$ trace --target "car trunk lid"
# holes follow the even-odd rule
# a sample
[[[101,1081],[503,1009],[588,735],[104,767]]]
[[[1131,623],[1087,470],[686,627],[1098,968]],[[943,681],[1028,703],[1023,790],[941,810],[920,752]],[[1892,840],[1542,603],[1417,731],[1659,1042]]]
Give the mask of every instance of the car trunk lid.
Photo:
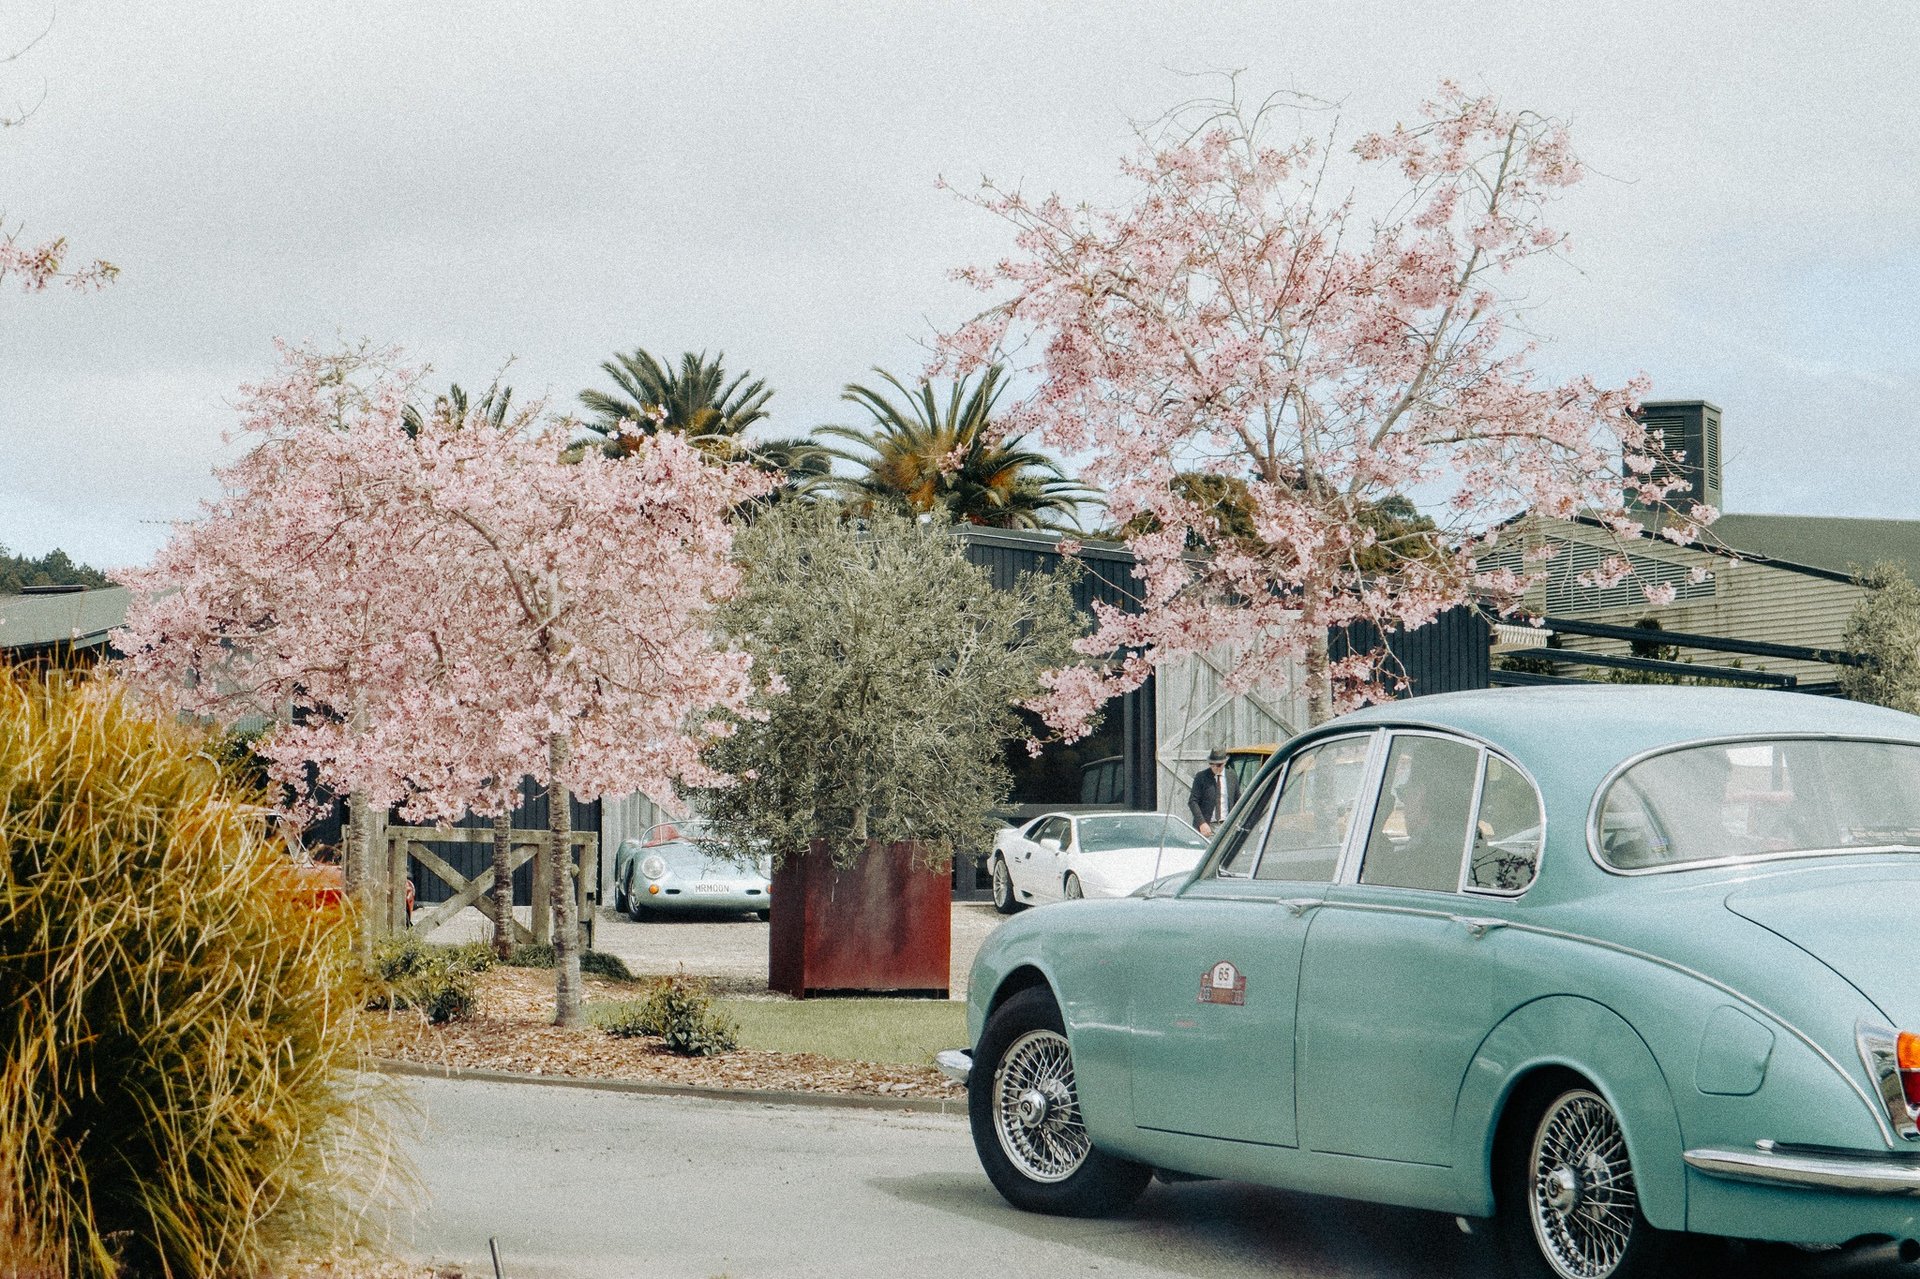
[[[1724,899],[1728,910],[1781,936],[1828,966],[1858,989],[1897,1027],[1920,1030],[1920,989],[1913,977],[1920,969],[1920,934],[1914,923],[1915,902],[1920,899],[1920,856],[1908,855],[1772,877],[1739,886]]]

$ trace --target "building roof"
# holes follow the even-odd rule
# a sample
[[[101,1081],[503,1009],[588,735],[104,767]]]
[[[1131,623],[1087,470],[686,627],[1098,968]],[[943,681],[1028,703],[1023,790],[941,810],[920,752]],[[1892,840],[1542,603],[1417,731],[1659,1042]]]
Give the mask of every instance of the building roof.
[[[1857,571],[1886,560],[1903,567],[1910,578],[1920,583],[1920,521],[1818,516],[1723,514],[1710,528],[1708,536],[1742,556],[1759,561],[1779,561],[1816,568],[1853,578]]]
[[[125,623],[131,595],[125,587],[106,588],[58,593],[0,596],[0,650],[17,657],[29,652],[69,646],[78,650],[104,646],[109,632]]]

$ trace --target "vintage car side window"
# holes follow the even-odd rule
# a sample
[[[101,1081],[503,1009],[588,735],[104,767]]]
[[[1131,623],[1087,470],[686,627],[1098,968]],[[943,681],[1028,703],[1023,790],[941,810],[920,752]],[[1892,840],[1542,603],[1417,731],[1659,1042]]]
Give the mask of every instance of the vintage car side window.
[[[1525,890],[1536,876],[1545,826],[1540,799],[1531,782],[1513,764],[1489,752],[1485,757],[1485,767],[1466,883],[1467,889],[1493,893],[1517,893]]]
[[[1064,848],[1069,833],[1067,820],[1060,817],[1045,818],[1028,837],[1037,844],[1044,839],[1051,838],[1057,840]]]
[[[1243,801],[1221,837],[1221,850],[1217,860],[1217,876],[1243,878],[1248,876],[1259,846],[1259,836],[1264,828],[1270,803],[1280,775],[1276,772],[1269,774],[1254,793]]]
[[[1597,831],[1600,860],[1616,870],[1635,871],[1748,859],[1858,850],[1920,852],[1920,744],[1819,738],[1710,742],[1651,756],[1628,768],[1609,786],[1601,801]]]
[[[1371,735],[1336,739],[1302,752],[1291,761],[1275,809],[1265,847],[1255,871],[1256,879],[1332,882],[1365,781]]]
[[[1452,892],[1459,887],[1480,763],[1480,748],[1458,739],[1399,733],[1393,741],[1362,864],[1360,882],[1364,884]]]

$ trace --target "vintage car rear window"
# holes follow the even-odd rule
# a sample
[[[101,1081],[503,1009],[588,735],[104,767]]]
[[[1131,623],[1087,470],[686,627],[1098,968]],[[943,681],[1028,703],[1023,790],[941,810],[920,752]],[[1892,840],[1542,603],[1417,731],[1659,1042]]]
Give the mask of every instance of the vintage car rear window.
[[[1627,872],[1817,853],[1859,851],[1920,852],[1920,745],[1859,740],[1784,739],[1727,742],[1688,747],[1649,757],[1624,771],[1606,790],[1599,809],[1597,854],[1607,866]]]

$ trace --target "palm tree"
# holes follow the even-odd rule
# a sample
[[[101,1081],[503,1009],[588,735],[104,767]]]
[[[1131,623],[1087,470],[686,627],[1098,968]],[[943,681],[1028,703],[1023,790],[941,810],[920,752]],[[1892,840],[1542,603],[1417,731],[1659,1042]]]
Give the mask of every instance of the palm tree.
[[[609,456],[626,456],[637,437],[621,434],[620,423],[632,423],[643,437],[662,430],[677,432],[702,449],[732,458],[745,428],[767,416],[765,407],[772,393],[759,378],[750,382],[748,372],[726,381],[723,352],[709,363],[704,353],[684,353],[676,373],[641,348],[600,365],[618,389],[612,394],[589,388],[578,397],[593,417],[583,425],[604,439],[600,446]]]
[[[917,514],[941,510],[957,521],[1004,528],[1078,527],[1079,502],[1093,498],[1093,491],[1067,477],[1055,460],[1023,446],[1023,437],[998,439],[992,417],[1005,369],[995,364],[975,383],[965,377],[954,382],[943,406],[930,381],[911,390],[885,370],[874,371],[906,399],[904,410],[878,391],[850,383],[841,398],[863,406],[875,421],[871,429],[824,425],[815,433],[845,439],[867,450],[866,455],[830,448],[826,452],[863,468],[861,475],[828,478],[826,485],[839,489],[855,509],[889,507]]]
[[[475,424],[488,426],[497,430],[510,429],[509,407],[514,390],[496,383],[488,389],[474,409],[476,413]],[[459,384],[453,383],[447,395],[436,396],[431,411],[431,418],[443,418],[463,425],[467,423],[470,406],[467,394]],[[407,405],[402,412],[403,427],[410,438],[418,436],[428,420],[415,406]]]
[[[826,488],[831,478],[832,453],[825,447],[805,437],[769,440],[745,445],[744,460],[756,468],[775,476],[777,486],[772,492],[750,504],[756,509],[782,502],[811,500]]]

